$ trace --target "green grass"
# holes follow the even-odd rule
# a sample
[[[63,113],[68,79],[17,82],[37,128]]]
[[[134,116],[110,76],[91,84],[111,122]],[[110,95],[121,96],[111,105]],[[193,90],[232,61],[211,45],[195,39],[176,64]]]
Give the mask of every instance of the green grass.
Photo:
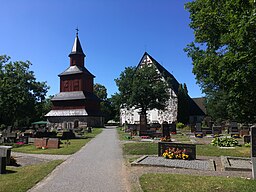
[[[140,183],[144,192],[163,192],[168,191],[191,192],[214,192],[218,191],[225,192],[254,192],[256,188],[256,180],[249,180],[238,178],[212,177],[214,176],[195,176],[189,175],[167,174],[145,174],[140,177]]]
[[[61,144],[59,149],[48,149],[42,150],[44,149],[38,149],[33,145],[27,145],[17,148],[13,148],[12,151],[17,152],[27,153],[40,154],[45,154],[64,155],[68,155],[72,154],[76,152],[93,138],[97,135],[102,132],[102,130],[101,128],[97,128],[92,130],[94,131],[91,133],[87,133],[85,134],[86,138],[77,139],[73,139],[69,140],[70,144],[69,145],[65,144],[66,140],[62,140],[62,143],[64,144]]]
[[[248,147],[243,147],[245,146],[240,147],[236,147],[233,149],[222,149],[218,147],[207,144],[209,145],[197,145],[197,155],[202,156],[227,156],[244,157],[250,157],[250,148]]]
[[[130,133],[126,133],[124,132],[122,127],[118,127],[117,130],[119,136],[119,140],[131,140],[127,137],[130,137],[132,135]]]
[[[183,134],[174,134],[170,136],[172,137],[170,138],[174,139],[179,142],[186,143],[190,143],[190,139],[188,138],[189,137]]]
[[[127,143],[123,145],[123,151],[124,155],[154,155],[158,153],[158,147],[157,143],[140,142],[138,143]]]
[[[9,173],[0,175],[0,192],[24,192],[31,188],[37,183],[50,173],[53,169],[61,163],[64,161],[60,160],[56,160],[46,163],[44,163],[33,165],[22,167],[16,168],[7,166],[7,170],[8,172]]]
[[[248,147],[235,147],[235,149],[221,149],[217,147],[210,145],[198,145],[196,146],[197,150],[197,155],[200,156],[228,156],[245,157],[249,157],[250,155],[250,148]],[[156,143],[149,143],[140,142],[136,143],[127,143],[123,145],[123,149],[124,155],[157,155],[158,153],[158,144]]]

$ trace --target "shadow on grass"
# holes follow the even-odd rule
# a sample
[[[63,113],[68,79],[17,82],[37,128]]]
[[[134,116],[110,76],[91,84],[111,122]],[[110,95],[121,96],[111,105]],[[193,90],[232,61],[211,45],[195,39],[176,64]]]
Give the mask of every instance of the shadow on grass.
[[[17,172],[18,171],[10,170],[6,170],[6,174],[12,174]]]

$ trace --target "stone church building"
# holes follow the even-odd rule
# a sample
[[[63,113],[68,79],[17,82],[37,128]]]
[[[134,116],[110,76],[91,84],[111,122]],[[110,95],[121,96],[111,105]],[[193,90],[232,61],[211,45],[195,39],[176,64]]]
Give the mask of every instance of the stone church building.
[[[154,65],[159,73],[162,75],[164,81],[168,82],[171,84],[169,89],[169,93],[170,97],[166,105],[166,110],[158,110],[156,109],[147,111],[147,123],[158,123],[162,124],[164,122],[170,123],[177,122],[178,106],[178,93],[179,83],[172,74],[168,72],[165,68],[146,52],[145,52],[142,58],[139,63],[137,68],[142,67],[145,65]],[[206,111],[203,104],[203,98],[191,99],[189,96],[189,122],[192,123],[201,122],[205,115]],[[139,124],[140,120],[139,109],[135,109],[133,108],[129,109],[125,108],[120,108],[120,123],[122,124],[126,123],[131,124]],[[168,78],[171,81],[167,81]]]
[[[50,126],[56,128],[71,129],[79,127],[102,127],[104,124],[104,119],[101,112],[100,107],[100,100],[93,92],[93,88],[94,80],[95,76],[86,69],[84,65],[85,55],[83,51],[78,37],[78,33],[77,32],[71,53],[69,54],[70,60],[70,66],[64,71],[58,75],[60,78],[60,92],[54,96],[51,100],[53,106],[51,111],[45,115],[50,124]]]

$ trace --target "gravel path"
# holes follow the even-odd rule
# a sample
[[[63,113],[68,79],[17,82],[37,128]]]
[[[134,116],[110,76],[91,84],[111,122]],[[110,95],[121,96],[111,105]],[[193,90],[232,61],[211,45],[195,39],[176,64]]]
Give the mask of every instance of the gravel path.
[[[39,183],[29,191],[32,192],[72,192],[70,191],[83,192],[87,191],[90,192],[116,192],[129,191],[126,181],[125,167],[123,163],[123,159],[120,144],[117,138],[117,133],[115,127],[109,127],[105,129],[104,128],[103,132],[85,146],[78,152],[69,158],[63,163],[54,170],[49,176]]]

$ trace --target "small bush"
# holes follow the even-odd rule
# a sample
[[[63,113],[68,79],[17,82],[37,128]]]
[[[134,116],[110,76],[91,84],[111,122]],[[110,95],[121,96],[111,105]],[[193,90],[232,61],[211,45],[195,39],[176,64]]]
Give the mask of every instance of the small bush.
[[[251,147],[251,144],[249,143],[245,143],[244,146],[247,147]]]
[[[233,138],[229,138],[225,137],[226,138],[216,138],[211,141],[211,143],[213,146],[226,147],[233,147],[238,146],[238,142],[237,140]]]
[[[179,122],[176,124],[176,128],[181,129],[185,127],[185,125],[183,123]]]

